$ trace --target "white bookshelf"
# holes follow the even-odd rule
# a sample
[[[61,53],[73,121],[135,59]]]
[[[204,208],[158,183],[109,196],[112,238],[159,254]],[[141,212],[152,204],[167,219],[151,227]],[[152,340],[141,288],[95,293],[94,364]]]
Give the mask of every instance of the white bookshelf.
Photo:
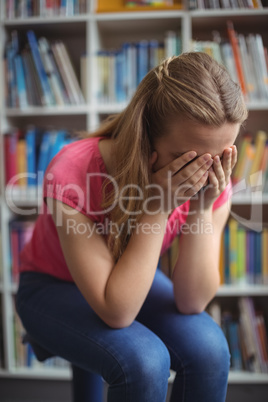
[[[242,284],[225,285],[221,285],[218,290],[217,292],[217,296],[225,297],[234,296],[238,297],[245,296],[263,296],[268,297],[268,285],[258,285],[254,284],[250,285],[251,284],[240,283]]]
[[[14,368],[13,363],[13,338],[12,317],[13,311],[12,300],[16,291],[16,285],[10,283],[8,263],[8,223],[10,216],[8,205],[9,201],[14,202],[18,208],[24,207],[37,209],[41,201],[41,192],[20,190],[15,194],[6,193],[4,188],[3,135],[12,126],[25,126],[29,124],[38,124],[45,125],[49,121],[50,126],[61,127],[64,123],[67,128],[88,130],[96,128],[103,117],[112,113],[117,113],[124,109],[126,103],[101,104],[96,100],[97,82],[97,72],[93,57],[100,48],[118,47],[123,41],[156,38],[163,39],[164,33],[168,30],[176,30],[182,32],[182,50],[187,52],[191,39],[204,38],[211,40],[211,31],[217,29],[222,33],[226,25],[226,20],[230,18],[234,21],[236,29],[246,33],[254,26],[255,33],[261,31],[266,46],[268,46],[268,9],[258,10],[199,10],[189,11],[179,10],[109,13],[96,13],[96,2],[88,0],[87,14],[71,17],[33,17],[25,19],[5,20],[3,1],[0,2],[0,52],[2,56],[7,34],[14,29],[25,33],[28,27],[50,38],[58,38],[66,40],[67,46],[75,60],[76,68],[79,64],[79,53],[87,52],[89,62],[87,80],[87,88],[88,98],[85,104],[77,106],[51,107],[30,107],[26,109],[4,108],[4,78],[2,62],[0,66],[0,172],[2,178],[2,184],[0,190],[0,218],[3,243],[3,279],[0,283],[0,298],[2,310],[4,353],[5,366],[0,370],[0,377],[23,378],[70,379],[70,372],[58,370],[33,370],[25,368]],[[268,299],[268,286],[232,285],[224,285],[217,291],[217,297],[237,297],[245,295],[256,297],[262,296]],[[268,102],[255,102],[247,104],[250,112],[249,126],[258,129],[267,129],[268,123]],[[230,372],[229,383],[249,383],[253,384],[268,383],[268,375],[242,372]],[[252,193],[242,194],[236,194],[232,201],[234,206],[242,206],[246,208],[252,204]],[[268,204],[268,194],[263,194],[253,198],[254,205]]]

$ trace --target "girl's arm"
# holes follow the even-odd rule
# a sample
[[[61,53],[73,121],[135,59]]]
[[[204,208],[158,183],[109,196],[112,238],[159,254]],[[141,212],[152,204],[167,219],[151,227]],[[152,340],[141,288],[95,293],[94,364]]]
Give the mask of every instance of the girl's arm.
[[[96,225],[84,215],[57,200],[48,199],[55,224],[57,221],[57,217],[61,216],[61,225],[57,226],[58,233],[63,253],[70,272],[76,284],[85,298],[96,313],[111,327],[116,328],[129,326],[137,315],[146,297],[152,283],[156,269],[164,234],[167,216],[163,213],[143,216],[137,229],[133,234],[122,257],[115,264],[106,244],[104,237],[97,233]]]
[[[219,266],[220,244],[222,231],[226,223],[229,213],[227,203],[214,211],[210,208],[202,213],[197,211],[188,215],[185,228],[180,238],[180,250],[177,262],[176,262],[173,273],[174,293],[177,307],[179,311],[185,314],[193,314],[202,312],[206,307],[208,303],[215,295],[220,283]]]
[[[155,273],[161,249],[167,220],[170,210],[162,206],[169,204],[164,200],[160,200],[152,194],[151,200],[148,204],[150,211],[145,212],[134,231],[126,248],[119,260],[115,263],[109,251],[104,237],[97,231],[94,223],[84,215],[62,203],[47,197],[47,202],[57,229],[63,253],[70,272],[76,284],[87,301],[97,314],[111,327],[118,328],[130,325],[137,315],[150,289]],[[178,184],[182,181],[185,185],[180,195],[184,199],[186,190],[188,198],[201,189],[208,176],[203,174],[208,170],[207,161],[201,157],[189,165],[185,166],[197,155],[189,152],[176,159],[164,168],[153,174],[154,183],[163,189],[163,193],[168,199],[168,172],[174,173],[170,179],[171,192],[177,190]],[[177,173],[185,165],[182,173]]]
[[[219,262],[221,236],[229,214],[229,203],[227,202],[217,209],[213,211],[213,204],[217,198],[226,188],[230,180],[231,173],[237,159],[237,151],[235,146],[224,150],[222,165],[218,156],[214,158],[213,168],[209,172],[209,186],[205,188],[200,200],[191,199],[190,204],[190,208],[184,232],[181,237],[179,255],[173,272],[174,293],[177,307],[182,313],[189,314],[198,313],[204,310],[210,300],[214,297],[220,283]]]

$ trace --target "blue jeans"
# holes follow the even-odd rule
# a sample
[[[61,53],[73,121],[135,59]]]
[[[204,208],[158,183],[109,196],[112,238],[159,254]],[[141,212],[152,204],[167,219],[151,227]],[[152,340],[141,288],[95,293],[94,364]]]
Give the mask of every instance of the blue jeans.
[[[179,313],[175,306],[172,283],[161,271],[157,270],[153,284],[145,302],[135,321],[128,327],[120,329],[111,329],[100,319],[87,303],[74,283],[65,282],[45,274],[30,272],[22,273],[16,300],[17,311],[27,332],[42,346],[50,352],[67,360],[83,371],[85,380],[87,373],[96,373],[108,383],[108,402],[164,402],[166,398],[170,367],[176,372],[170,402],[225,402],[230,359],[227,342],[219,326],[205,312],[193,315],[184,315]]]

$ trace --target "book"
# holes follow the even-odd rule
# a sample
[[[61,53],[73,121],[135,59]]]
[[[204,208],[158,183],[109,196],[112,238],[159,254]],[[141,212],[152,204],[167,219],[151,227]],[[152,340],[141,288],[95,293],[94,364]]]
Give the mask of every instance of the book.
[[[31,16],[51,17],[60,15],[63,16],[71,16],[87,12],[86,11],[86,0],[33,0],[35,1],[23,0],[18,1],[12,0],[5,0],[6,6],[6,19],[33,17]]]
[[[250,371],[257,372],[261,372],[261,368],[259,358],[258,360],[258,355],[256,341],[254,337],[253,326],[253,321],[251,315],[251,310],[249,309],[249,305],[246,297],[241,297],[238,301],[238,306],[240,315],[240,319],[241,333],[244,344],[245,354],[245,364],[246,368]]]
[[[26,81],[23,66],[22,59],[21,55],[16,55],[14,59],[15,69],[16,83],[17,91],[17,95],[18,101],[16,102],[19,106],[22,109],[27,107],[28,106],[28,102],[26,88]]]
[[[242,360],[240,344],[239,337],[239,326],[238,322],[232,321],[231,321],[228,328],[229,334],[230,351],[231,355],[231,366],[233,370],[237,371],[241,371],[242,369]]]
[[[17,165],[17,170],[16,168],[18,179],[18,185],[24,187],[26,187],[27,183],[27,156],[26,143],[25,138],[19,138],[18,142],[17,143],[17,153],[16,157]]]
[[[243,71],[245,80],[246,90],[247,95],[249,100],[255,100],[258,98],[257,95],[257,90],[256,77],[255,79],[253,64],[254,62],[249,55],[247,47],[246,42],[245,36],[241,34],[238,34],[238,43],[240,51],[242,66]]]
[[[224,233],[224,281],[226,284],[230,284],[231,283],[230,266],[230,254],[229,249],[230,245],[230,241],[229,236],[230,238],[230,231],[229,226],[228,224],[225,228]]]
[[[248,134],[244,134],[246,135],[243,135],[240,141],[238,148],[238,157],[236,165],[233,171],[232,178],[233,183],[234,185],[238,183],[244,176],[244,172],[247,155],[246,157],[246,151],[248,144],[251,144],[252,138],[252,136]]]
[[[263,100],[267,100],[268,98],[267,70],[265,67],[266,64],[265,59],[265,53],[263,47],[262,39],[260,35],[249,34],[246,38],[247,45],[250,56],[253,61],[253,66],[254,74],[256,79],[258,95],[258,99]]]
[[[32,98],[31,105],[44,106],[46,106],[46,103],[43,94],[41,83],[39,79],[39,77],[33,58],[31,51],[28,45],[26,45],[24,50],[22,51],[22,55],[25,68],[26,75],[27,76],[30,82],[30,86],[29,83],[27,88],[28,94],[28,98],[29,96]],[[26,82],[27,84],[27,79]]]
[[[89,100],[89,96],[90,90],[88,90],[88,78],[87,78],[89,73],[90,63],[89,63],[87,54],[83,54],[81,55],[80,64],[80,68],[81,84],[81,88],[85,101],[87,101]]]
[[[36,186],[37,184],[37,176],[36,155],[36,137],[37,133],[36,132],[35,127],[31,126],[27,129],[25,136],[26,146],[27,169],[27,185],[30,186]]]
[[[17,182],[16,176],[17,174],[17,145],[19,137],[19,130],[14,129],[13,132],[4,135],[4,151],[5,161],[4,159],[5,167],[5,181],[6,185],[11,184],[16,184]]]
[[[265,149],[265,147],[267,139],[267,134],[263,130],[259,130],[256,135],[255,144],[255,152],[254,157],[249,174],[251,175],[255,174],[253,179],[252,177],[252,179],[251,183],[253,186],[262,181],[262,173],[261,164],[263,157]]]
[[[224,252],[225,254],[224,245],[224,230],[221,236],[220,247],[219,265],[220,281],[221,286],[224,282]]]
[[[27,33],[28,40],[37,72],[38,74],[42,89],[43,93],[43,103],[47,106],[51,106],[55,104],[55,99],[52,92],[50,85],[41,57],[37,40],[35,34],[32,30],[28,30]]]
[[[228,20],[227,23],[227,32],[229,37],[230,43],[232,47],[234,58],[237,74],[241,89],[244,94],[246,94],[246,87],[242,64],[238,42],[237,35],[234,29],[234,26],[232,21]]]
[[[246,281],[246,232],[243,228],[239,227],[237,229],[237,268],[236,281],[240,284],[245,283]]]
[[[137,43],[137,84],[139,84],[145,76],[147,73],[149,69],[149,58],[148,60],[149,52],[149,42],[146,40],[142,40]]]
[[[51,53],[49,53],[49,44],[45,37],[41,37],[38,42],[39,46],[40,54],[44,67],[46,73],[48,77],[54,96],[57,105],[64,105],[65,103],[64,97],[62,91],[61,84],[60,84],[57,72],[55,70],[55,65],[51,59]]]
[[[233,50],[231,44],[228,42],[223,42],[220,47],[221,51],[221,55],[222,57],[223,63],[227,69],[231,77],[234,82],[239,82],[237,72],[235,63],[234,59]]]
[[[230,282],[234,284],[235,283],[237,282],[237,238],[238,224],[236,220],[231,218],[229,222],[229,254],[230,278]]]
[[[267,373],[268,371],[268,348],[267,333],[263,314],[259,311],[256,315],[256,319],[255,323],[259,341],[260,353],[262,369],[263,372]]]
[[[266,285],[268,285],[268,228],[264,228],[262,232],[262,247],[261,245],[262,253],[262,273],[263,283]]]
[[[58,68],[67,91],[71,104],[76,104],[78,105],[84,103],[84,98],[80,88],[69,57],[65,45],[61,41],[57,41],[51,45],[51,49],[56,62]]]

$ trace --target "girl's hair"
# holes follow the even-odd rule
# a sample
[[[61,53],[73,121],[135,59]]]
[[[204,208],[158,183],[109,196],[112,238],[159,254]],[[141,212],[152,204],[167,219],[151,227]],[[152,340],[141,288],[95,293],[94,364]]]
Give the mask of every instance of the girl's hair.
[[[119,192],[124,188],[124,212],[118,202],[110,213],[110,219],[122,230],[120,236],[110,233],[108,237],[108,245],[116,261],[124,251],[131,235],[129,229],[128,220],[133,219],[138,222],[142,215],[142,205],[148,194],[146,188],[150,183],[150,176],[149,159],[152,153],[155,139],[164,136],[170,122],[181,118],[204,125],[219,127],[226,123],[237,123],[242,124],[247,118],[247,109],[239,85],[233,82],[225,68],[205,53],[197,52],[190,52],[166,59],[160,65],[149,72],[139,85],[132,99],[126,109],[117,115],[109,117],[93,135],[112,138],[115,144],[113,156],[116,163],[115,179],[118,185]],[[115,200],[115,192],[112,194],[104,191],[103,209],[108,208]]]

